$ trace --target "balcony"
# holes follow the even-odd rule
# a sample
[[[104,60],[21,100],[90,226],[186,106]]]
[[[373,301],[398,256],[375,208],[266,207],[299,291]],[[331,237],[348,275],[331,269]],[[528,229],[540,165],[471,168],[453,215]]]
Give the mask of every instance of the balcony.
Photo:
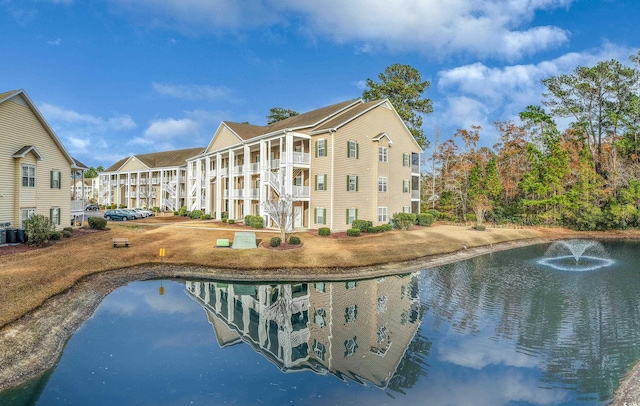
[[[419,165],[415,164],[413,164],[412,163],[411,168],[412,173],[420,174],[418,173],[420,173],[420,169]]]
[[[280,160],[278,159],[274,159],[270,161],[270,169],[278,169],[280,165]]]
[[[412,190],[411,193],[411,199],[414,200],[419,200],[420,198],[420,191],[418,190]]]
[[[240,175],[244,173],[244,165],[237,165],[233,167],[233,173],[237,175]]]
[[[296,198],[309,198],[310,196],[310,190],[308,186],[293,186],[293,191],[292,189],[293,197]]]
[[[296,164],[310,164],[310,154],[308,153],[297,152],[293,152],[292,161],[291,163],[295,165]]]
[[[258,163],[253,163],[251,164],[250,165],[249,170],[251,174],[255,174],[259,172],[260,170],[260,164]]]

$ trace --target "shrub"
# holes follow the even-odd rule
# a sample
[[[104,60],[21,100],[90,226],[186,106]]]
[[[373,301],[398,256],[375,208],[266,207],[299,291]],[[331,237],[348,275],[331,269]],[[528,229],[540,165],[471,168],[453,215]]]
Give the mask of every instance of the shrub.
[[[228,221],[229,220],[225,217],[224,217],[221,219],[223,223],[227,223]]]
[[[67,227],[63,228],[63,231],[67,231],[71,233],[73,232],[73,228],[71,227]]]
[[[233,219],[228,219],[228,224],[234,224],[235,222],[235,220]]]
[[[360,236],[361,230],[356,228],[352,228],[347,230],[347,235],[352,237],[356,237]]]
[[[201,215],[200,219],[203,220],[207,220],[211,219],[211,215],[209,214],[205,214]]]
[[[179,215],[179,211],[173,211],[174,216],[178,216]]]
[[[354,229],[358,229],[362,232],[368,232],[369,228],[372,227],[373,222],[366,220],[361,220],[357,219],[352,222],[352,228]]]
[[[34,215],[25,221],[25,230],[28,242],[33,245],[41,245],[47,243],[51,235],[55,230],[55,226],[49,217],[41,215]]]
[[[103,230],[106,228],[107,222],[104,218],[96,217],[89,217],[88,222],[90,228],[94,229]]]
[[[434,209],[431,209],[424,211],[424,214],[430,214],[433,216],[434,220],[435,221],[436,221],[441,217],[441,213],[438,211]]]
[[[256,228],[257,229],[262,229],[264,226],[264,221],[263,217],[259,216],[250,215],[246,215],[244,219],[244,221],[245,225]]]
[[[70,238],[72,235],[72,231],[67,231],[69,230],[64,229],[62,233],[63,237],[68,238]]]
[[[202,217],[202,211],[200,210],[193,210],[193,211],[189,213],[189,217],[193,219],[198,219]]]
[[[281,238],[279,237],[272,237],[270,240],[270,246],[273,247],[277,247],[279,246],[281,242]]]
[[[152,209],[153,212],[156,213],[160,212],[160,207],[156,206],[155,205]]]
[[[221,212],[221,217],[222,219],[227,218],[228,218],[228,212]]]
[[[379,226],[378,227],[383,231],[391,231],[393,227],[392,228],[391,224],[390,224],[386,223],[388,224],[383,224]]]
[[[113,203],[113,205],[112,203],[110,207],[111,209],[115,209],[117,208],[117,204]]]
[[[411,228],[415,224],[416,220],[416,215],[412,213],[393,213],[393,219],[396,227],[402,230],[407,230]]]
[[[321,236],[329,236],[331,233],[330,228],[326,227],[323,227],[318,229],[318,234]]]
[[[368,233],[378,233],[383,232],[382,228],[379,226],[373,226],[369,228]]]
[[[120,209],[124,209],[127,208],[127,205],[123,204],[120,204],[119,207]]]
[[[49,238],[51,240],[56,240],[56,241],[61,239],[62,238],[62,234],[58,231],[54,231],[50,233]]]
[[[181,216],[187,216],[188,214],[187,208],[186,206],[182,206],[178,211],[178,215]]]
[[[478,224],[473,226],[473,229],[480,231],[484,231],[486,230],[486,226],[481,224]]]
[[[464,215],[464,220],[470,222],[476,222],[477,220],[476,215],[471,213]]]
[[[301,243],[300,238],[296,236],[290,236],[288,243],[293,245],[297,245]]]
[[[429,213],[421,213],[417,215],[416,223],[421,226],[428,226],[432,225],[435,219],[433,215]]]

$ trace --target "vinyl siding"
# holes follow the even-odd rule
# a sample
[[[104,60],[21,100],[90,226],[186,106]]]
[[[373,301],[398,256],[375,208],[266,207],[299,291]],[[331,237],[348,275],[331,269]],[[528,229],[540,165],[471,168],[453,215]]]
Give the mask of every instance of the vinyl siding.
[[[134,171],[148,171],[149,169],[146,165],[134,157],[133,157],[119,170],[119,172]]]
[[[36,207],[36,214],[49,216],[51,207],[60,207],[61,224],[58,229],[69,225],[70,209],[71,164],[34,113],[22,99],[15,102],[13,98],[0,104],[0,137],[3,141],[0,145],[0,196],[0,222],[11,222],[12,227],[20,227],[20,207]],[[30,190],[21,186],[21,166],[24,162],[36,166],[36,187]],[[44,159],[38,161],[33,153],[28,153],[24,158],[16,159],[11,156],[25,145],[34,145]],[[61,174],[61,183],[59,189],[52,189],[50,183],[50,174],[51,170],[59,170]]]
[[[237,135],[236,135],[225,126],[221,126],[218,132],[214,136],[213,142],[206,152],[210,152],[215,151],[226,148],[232,146],[240,144],[241,142]]]

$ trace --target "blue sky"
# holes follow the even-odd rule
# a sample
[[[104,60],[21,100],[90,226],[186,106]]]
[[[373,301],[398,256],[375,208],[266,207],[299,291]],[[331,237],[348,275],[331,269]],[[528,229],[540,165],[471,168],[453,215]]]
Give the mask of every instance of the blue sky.
[[[425,96],[433,100],[434,112],[425,117],[424,131],[431,140],[437,126],[443,140],[452,137],[456,129],[481,125],[481,143],[491,146],[497,139],[493,122],[513,119],[529,104],[541,104],[543,90],[540,80],[613,58],[626,62],[640,47],[640,3],[636,0],[399,0],[391,1],[371,0],[0,0],[0,92],[24,88],[73,156],[90,166],[107,166],[131,154],[205,146],[222,120],[265,124],[269,108],[279,106],[302,112],[362,95],[366,78],[374,78],[392,63],[411,64],[432,84]]]

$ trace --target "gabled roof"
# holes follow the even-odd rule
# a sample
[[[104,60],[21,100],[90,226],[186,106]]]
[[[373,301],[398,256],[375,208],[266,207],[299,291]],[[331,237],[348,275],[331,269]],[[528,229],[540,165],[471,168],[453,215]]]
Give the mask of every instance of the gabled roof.
[[[23,89],[18,90],[13,90],[8,92],[0,93],[0,104],[13,98],[19,96],[21,96],[31,110],[44,128],[51,137],[60,150],[73,168],[75,165],[75,161],[68,152],[61,141],[36,107],[34,103]]]
[[[387,100],[376,100],[369,102],[363,103],[332,119],[320,125],[313,129],[313,133],[327,131],[332,129],[336,129],[340,127],[361,115],[367,112],[367,111],[384,103]]]
[[[29,145],[28,146],[24,146],[17,151],[17,152],[12,155],[13,158],[24,158],[29,152],[33,152],[33,153],[37,158],[37,160],[43,160],[43,157],[39,152],[35,146]]]
[[[201,147],[196,148],[192,148],[160,152],[135,155],[121,159],[106,169],[105,172],[110,172],[117,171],[129,160],[134,157],[150,168],[170,167],[186,165],[186,160],[201,153],[205,149]]]
[[[286,130],[294,130],[315,127],[332,118],[353,106],[363,102],[359,99],[352,99],[321,108],[282,120],[266,126],[260,126],[248,124],[223,121],[222,124],[226,126],[242,140],[248,140],[262,135],[274,133]]]
[[[73,168],[75,169],[86,170],[90,168],[78,160],[74,158],[73,159],[74,163]]]

